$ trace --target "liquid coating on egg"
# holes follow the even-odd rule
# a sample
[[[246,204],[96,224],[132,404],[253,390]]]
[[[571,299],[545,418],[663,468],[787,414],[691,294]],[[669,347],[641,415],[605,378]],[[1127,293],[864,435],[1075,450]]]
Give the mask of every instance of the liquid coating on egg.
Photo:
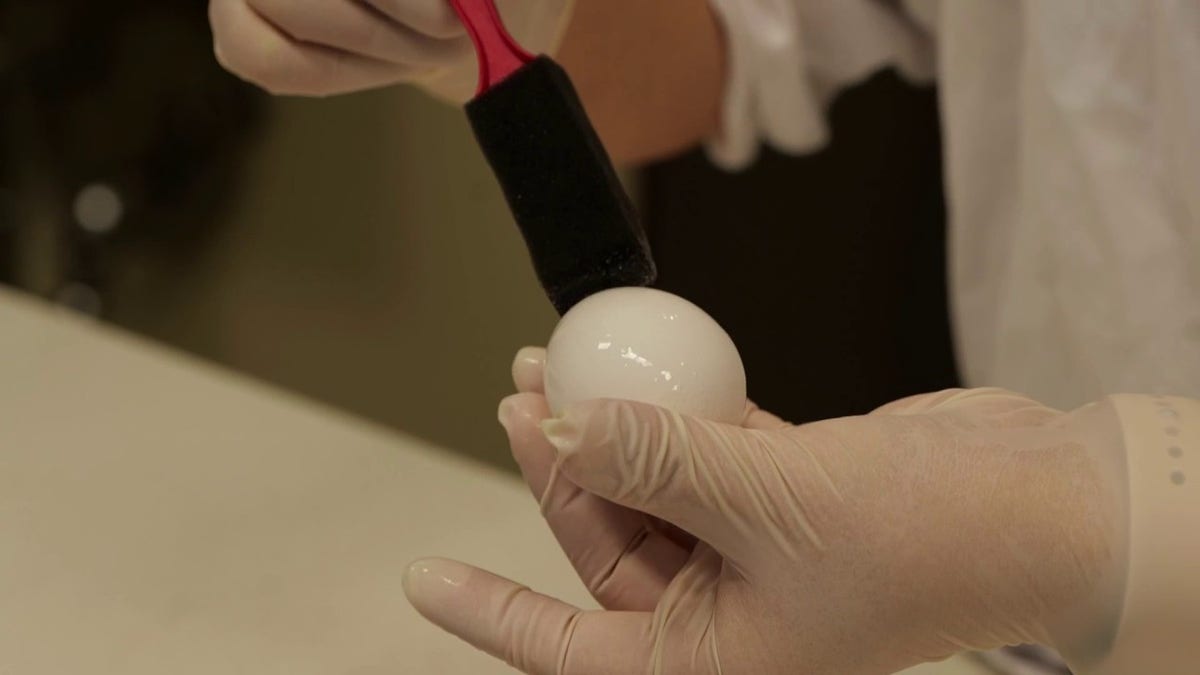
[[[548,344],[545,368],[545,392],[551,411],[557,414],[570,403],[595,399],[625,399],[653,404],[685,414],[734,425],[741,421],[746,403],[746,381],[742,360],[731,338],[705,311],[678,296],[650,288],[618,288],[595,294],[578,303],[561,319]]]

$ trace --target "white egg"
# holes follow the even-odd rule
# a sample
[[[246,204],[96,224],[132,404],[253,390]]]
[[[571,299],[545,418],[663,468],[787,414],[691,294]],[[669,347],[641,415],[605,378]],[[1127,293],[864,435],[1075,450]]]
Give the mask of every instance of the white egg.
[[[556,414],[571,403],[595,399],[625,399],[653,404],[685,414],[720,422],[740,423],[746,403],[746,381],[742,360],[731,338],[709,315],[695,305],[673,294],[646,288],[618,288],[597,293],[578,303],[561,319],[548,344],[544,373],[545,392],[551,411]]]

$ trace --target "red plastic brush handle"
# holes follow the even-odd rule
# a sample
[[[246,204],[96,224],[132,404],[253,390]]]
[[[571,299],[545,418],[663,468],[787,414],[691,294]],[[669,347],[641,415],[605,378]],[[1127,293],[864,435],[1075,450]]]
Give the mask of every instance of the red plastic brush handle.
[[[479,82],[476,95],[482,94],[534,59],[533,55],[522,48],[508,32],[493,0],[450,0],[451,4],[466,28],[475,47],[479,64]]]

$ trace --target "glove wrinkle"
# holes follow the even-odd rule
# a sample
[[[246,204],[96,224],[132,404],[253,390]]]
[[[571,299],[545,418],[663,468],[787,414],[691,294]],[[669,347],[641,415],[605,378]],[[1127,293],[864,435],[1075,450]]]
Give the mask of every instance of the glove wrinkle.
[[[636,552],[652,533],[644,526],[633,534],[622,551],[614,557],[610,563],[599,570],[595,578],[585,583],[593,594],[599,597],[604,597],[609,589],[609,583],[613,580],[616,570],[627,557]]]
[[[783,501],[789,509],[786,522],[794,523],[803,531],[805,540],[819,553],[825,552],[826,546],[824,540],[807,511],[806,503],[780,464],[773,450],[767,441],[764,434],[755,434],[758,450],[770,465],[775,480],[786,496]],[[790,559],[798,562],[802,559],[799,546],[787,537],[782,537],[786,529],[780,526],[774,539],[775,546]]]
[[[721,556],[705,544],[698,544],[691,558],[664,593],[654,614],[651,637],[653,643],[652,662],[654,675],[672,674],[680,671],[672,665],[688,657],[692,666],[687,672],[709,675],[721,675],[722,671],[715,640],[715,623],[717,584],[722,568]],[[694,657],[704,651],[712,661],[705,664],[697,663]],[[711,646],[705,651],[703,641],[712,640]],[[679,644],[680,639],[694,641],[691,645]]]

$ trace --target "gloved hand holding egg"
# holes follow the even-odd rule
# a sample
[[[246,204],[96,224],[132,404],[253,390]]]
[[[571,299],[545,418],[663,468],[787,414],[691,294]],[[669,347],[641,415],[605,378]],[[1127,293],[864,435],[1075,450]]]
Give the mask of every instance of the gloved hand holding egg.
[[[406,592],[416,608],[430,620],[525,672],[538,674],[699,673],[888,673],[962,651],[1025,642],[1053,645],[1082,659],[1112,627],[1123,553],[1116,478],[1125,454],[1113,406],[1104,402],[1065,414],[1002,390],[957,390],[905,399],[868,415],[794,427],[744,403],[744,377],[731,341],[694,306],[656,291],[624,289],[595,295],[567,315],[546,350],[523,349],[513,367],[519,393],[501,403],[500,415],[517,460],[559,543],[604,611],[582,611],[465,564],[437,559],[416,562],[406,576]],[[651,404],[693,406],[710,420]],[[699,395],[690,386],[729,386]]]

